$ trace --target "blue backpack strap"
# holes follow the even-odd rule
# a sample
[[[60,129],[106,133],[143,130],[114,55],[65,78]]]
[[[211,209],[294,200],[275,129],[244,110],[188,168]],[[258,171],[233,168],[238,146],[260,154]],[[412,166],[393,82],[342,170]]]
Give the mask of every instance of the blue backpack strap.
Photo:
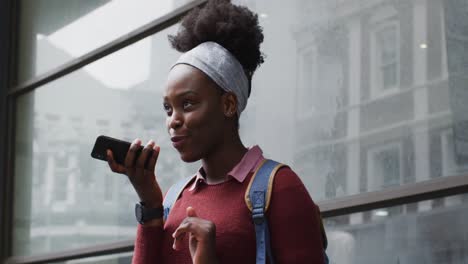
[[[245,198],[246,203],[252,213],[252,216],[255,227],[256,237],[256,264],[265,264],[267,256],[269,259],[271,264],[274,264],[270,243],[270,237],[268,223],[265,214],[268,208],[272,190],[274,175],[276,174],[277,170],[285,165],[272,160],[264,160],[259,166],[253,176],[246,191]]]
[[[178,181],[173,185],[170,187],[163,200],[164,216],[163,215],[164,223],[168,217],[168,216],[173,205],[180,196],[182,192],[188,184],[195,176],[190,177],[182,179]]]
[[[270,244],[270,237],[268,225],[265,215],[270,203],[274,177],[279,169],[285,165],[272,160],[264,160],[258,167],[251,180],[245,194],[245,203],[252,213],[252,217],[255,225],[257,252],[256,250],[256,264],[265,264],[267,255],[271,264],[274,264],[274,261]],[[327,239],[324,227],[323,226],[322,219],[319,212],[320,227],[322,238],[324,254],[324,264],[329,264],[329,259],[325,251],[327,247]],[[317,207],[318,213],[320,209]]]

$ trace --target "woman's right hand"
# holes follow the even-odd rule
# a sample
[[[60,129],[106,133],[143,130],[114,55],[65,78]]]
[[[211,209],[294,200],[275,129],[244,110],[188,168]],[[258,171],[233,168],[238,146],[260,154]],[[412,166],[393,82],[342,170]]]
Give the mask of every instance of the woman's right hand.
[[[150,140],[144,148],[138,158],[135,158],[137,151],[141,144],[141,139],[135,139],[132,143],[126,155],[124,164],[120,164],[115,161],[111,150],[107,150],[107,160],[110,168],[113,172],[127,175],[138,195],[142,203],[143,201],[148,208],[154,208],[161,207],[163,198],[161,189],[156,179],[155,172],[155,167],[160,151],[160,147],[156,145],[154,141]]]

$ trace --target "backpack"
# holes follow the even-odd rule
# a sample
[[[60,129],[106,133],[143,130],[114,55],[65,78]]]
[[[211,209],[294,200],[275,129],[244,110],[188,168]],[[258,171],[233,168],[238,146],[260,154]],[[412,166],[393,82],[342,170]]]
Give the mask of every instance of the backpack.
[[[255,227],[256,239],[256,264],[266,264],[266,258],[269,258],[271,264],[274,264],[274,261],[270,245],[270,237],[268,223],[264,213],[266,212],[269,206],[273,184],[273,180],[276,173],[280,168],[286,166],[273,160],[265,159],[258,167],[254,173],[245,193],[245,201],[247,206],[252,213],[252,219]],[[187,185],[194,177],[191,177],[187,179],[180,180],[169,189],[163,201],[164,213],[164,221],[166,221],[172,206],[178,198]],[[322,220],[319,214],[321,232],[322,236],[324,254],[325,258],[324,264],[328,264],[329,260],[325,251],[327,247],[327,239]]]

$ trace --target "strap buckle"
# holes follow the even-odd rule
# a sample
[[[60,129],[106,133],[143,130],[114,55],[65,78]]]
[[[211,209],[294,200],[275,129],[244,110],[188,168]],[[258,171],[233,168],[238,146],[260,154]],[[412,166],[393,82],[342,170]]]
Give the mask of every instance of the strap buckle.
[[[259,207],[257,208],[253,208],[252,213],[253,222],[257,225],[260,225],[264,223],[265,219],[264,212],[263,208]]]

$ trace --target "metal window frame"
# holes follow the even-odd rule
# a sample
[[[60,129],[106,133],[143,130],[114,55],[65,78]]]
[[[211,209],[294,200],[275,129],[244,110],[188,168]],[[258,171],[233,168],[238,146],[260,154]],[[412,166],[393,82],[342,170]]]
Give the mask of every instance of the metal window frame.
[[[327,218],[343,215],[347,215],[360,212],[389,207],[428,200],[465,193],[468,193],[468,175],[454,176],[440,177],[433,179],[386,189],[378,191],[368,192],[325,201],[318,203],[322,213],[322,217]]]
[[[6,124],[7,130],[0,130],[0,137],[7,146],[7,151],[0,153],[0,168],[4,175],[0,180],[2,213],[0,221],[0,243],[6,247],[0,249],[0,261],[11,255],[12,222],[13,186],[14,145],[15,125],[15,106],[16,100],[19,96],[39,88],[43,85],[62,77],[82,67],[145,38],[163,30],[177,23],[187,12],[196,7],[204,5],[209,0],[195,0],[148,24],[132,32],[46,73],[19,85],[7,90],[13,83],[16,64],[9,62],[7,72],[10,81],[4,88],[0,82],[0,91],[1,99],[0,104],[1,110],[7,110],[7,114],[0,116],[0,124]],[[393,206],[464,193],[468,193],[468,175],[460,176],[442,177],[422,182],[410,184],[384,190],[353,195],[326,201],[318,203],[321,209],[323,217],[326,218]],[[47,263],[129,252],[133,250],[133,240],[128,240],[54,253],[30,256],[14,256],[7,259],[5,263],[20,264]],[[18,7],[14,0],[8,0],[7,9],[1,8],[7,12],[15,10],[13,17],[17,23],[18,17]],[[11,24],[7,23],[8,27],[17,33],[16,23]],[[5,74],[0,66],[0,75]],[[3,33],[4,28],[0,28],[0,34]],[[3,18],[5,16],[0,16],[0,23]],[[2,91],[8,94],[3,96]],[[17,46],[13,45],[10,50]],[[17,56],[13,56],[15,60]]]
[[[16,83],[16,77],[17,39],[19,15],[19,1],[9,0],[0,1],[0,40],[0,70],[0,128],[0,152],[0,261],[4,260],[11,252],[11,242],[12,235],[10,231],[12,202],[11,203],[12,191],[11,187],[12,177],[8,177],[9,168],[13,162],[12,157],[8,155],[11,143],[10,138],[12,133],[8,130],[14,126],[12,116],[14,107],[13,102],[7,97],[8,89]]]
[[[74,250],[70,250],[48,254],[37,255],[33,256],[21,257],[13,257],[7,260],[4,264],[27,264],[44,264],[54,262],[66,261],[76,259],[80,259],[99,256],[117,254],[121,253],[125,253],[133,251],[134,245],[134,240],[127,240],[111,243],[103,244],[91,247],[82,248]]]

